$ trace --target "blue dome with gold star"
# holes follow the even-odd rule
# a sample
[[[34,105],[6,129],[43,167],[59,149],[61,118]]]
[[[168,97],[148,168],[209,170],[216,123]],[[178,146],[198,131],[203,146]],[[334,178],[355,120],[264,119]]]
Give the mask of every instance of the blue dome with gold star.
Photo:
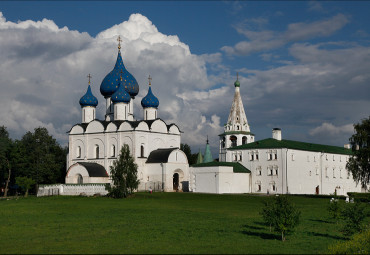
[[[147,108],[150,107],[154,108],[158,108],[159,104],[159,102],[158,98],[154,96],[152,92],[151,88],[150,86],[147,95],[141,100],[141,104],[143,108]]]
[[[106,76],[103,80],[100,87],[100,91],[103,96],[106,97],[112,96],[114,92],[116,92],[119,86],[119,82],[122,74],[122,83],[123,87],[129,94],[133,99],[138,93],[139,91],[139,86],[135,78],[126,69],[123,63],[122,56],[121,58],[121,53],[119,50],[116,63],[114,69],[108,74]]]
[[[89,84],[86,94],[82,97],[81,98],[79,102],[82,108],[83,107],[88,106],[92,106],[96,107],[98,105],[98,101],[97,99],[92,93],[90,85]]]
[[[125,103],[129,103],[131,99],[130,95],[129,94],[123,87],[123,83],[124,82],[120,81],[118,89],[113,94],[111,97],[112,102],[115,103],[121,103],[121,102]]]

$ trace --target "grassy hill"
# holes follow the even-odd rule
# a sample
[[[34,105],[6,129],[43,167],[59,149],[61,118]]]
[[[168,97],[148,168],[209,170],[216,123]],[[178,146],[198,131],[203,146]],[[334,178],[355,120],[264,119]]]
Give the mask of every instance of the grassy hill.
[[[328,218],[327,207],[330,198],[309,198],[292,196],[292,200],[302,212],[301,223],[292,235],[287,236],[287,242],[280,242],[280,234],[270,233],[268,227],[264,226],[259,214],[265,197],[253,195],[218,195],[183,193],[138,193],[132,198],[117,200],[104,197],[35,197],[6,200],[0,200],[0,253],[149,253],[294,253],[323,253],[329,245],[345,239],[338,230],[339,226]]]

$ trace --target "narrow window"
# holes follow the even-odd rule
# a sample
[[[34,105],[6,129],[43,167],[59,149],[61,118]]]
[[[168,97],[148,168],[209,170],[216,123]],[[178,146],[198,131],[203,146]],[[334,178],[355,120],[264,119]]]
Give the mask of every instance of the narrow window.
[[[275,168],[275,175],[278,175],[278,168]]]
[[[97,158],[99,158],[99,146],[97,145],[95,145],[95,158],[99,159]]]
[[[113,158],[114,156],[115,158],[115,145],[112,145],[112,154],[111,152]]]
[[[141,145],[141,150],[140,157],[144,157],[144,147],[145,146]],[[176,155],[177,157],[177,154]]]
[[[275,160],[277,160],[277,153],[275,153]]]
[[[79,146],[78,145],[76,153],[76,157],[79,158],[81,157],[81,147]]]
[[[239,160],[242,161],[242,155],[240,155]]]
[[[251,154],[251,161],[255,160],[254,159],[254,154]]]
[[[255,155],[256,160],[260,159],[259,158],[259,156],[257,152]]]

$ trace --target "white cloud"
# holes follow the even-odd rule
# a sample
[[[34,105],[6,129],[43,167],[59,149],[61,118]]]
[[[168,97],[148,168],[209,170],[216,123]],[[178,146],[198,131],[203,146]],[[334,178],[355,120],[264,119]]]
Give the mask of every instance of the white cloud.
[[[244,35],[249,40],[239,42],[233,46],[225,46],[220,49],[229,55],[247,55],[256,52],[264,51],[278,48],[290,43],[317,37],[326,37],[334,33],[339,30],[349,22],[349,19],[344,14],[338,14],[328,19],[307,23],[302,22],[289,24],[287,28],[284,32],[267,30],[257,31],[251,30],[248,25],[243,23],[236,27],[237,32]],[[250,22],[255,23],[255,20]]]
[[[316,135],[323,136],[332,136],[343,135],[350,136],[353,134],[354,130],[353,124],[349,124],[341,126],[334,126],[334,125],[330,123],[324,122],[322,125],[312,129],[309,132],[311,136],[318,136]]]

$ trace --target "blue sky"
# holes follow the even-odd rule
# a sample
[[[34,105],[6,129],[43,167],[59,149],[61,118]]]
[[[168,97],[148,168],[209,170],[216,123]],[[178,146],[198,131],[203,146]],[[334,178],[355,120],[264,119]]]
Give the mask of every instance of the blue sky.
[[[80,121],[78,100],[86,90],[86,74],[93,73],[93,92],[99,99],[100,119],[103,115],[104,101],[99,92],[100,82],[112,68],[116,57],[116,35],[124,36],[123,55],[126,66],[139,82],[140,90],[135,111],[140,112],[140,101],[147,91],[146,77],[150,74],[153,78],[153,92],[160,100],[159,116],[166,121],[177,123],[184,132],[182,142],[190,144],[194,152],[205,148],[205,138],[209,135],[213,156],[217,157],[218,137],[228,116],[232,101],[236,72],[239,72],[244,105],[251,130],[256,136],[256,140],[271,137],[271,128],[282,127],[283,138],[302,141],[343,146],[353,132],[352,125],[369,116],[370,102],[370,20],[369,15],[370,1],[198,1],[82,1],[78,2],[66,1],[0,1],[0,42],[3,46],[0,50],[0,82],[1,86],[0,105],[0,119],[15,138],[42,124],[64,145],[67,141],[66,133],[72,125]]]

